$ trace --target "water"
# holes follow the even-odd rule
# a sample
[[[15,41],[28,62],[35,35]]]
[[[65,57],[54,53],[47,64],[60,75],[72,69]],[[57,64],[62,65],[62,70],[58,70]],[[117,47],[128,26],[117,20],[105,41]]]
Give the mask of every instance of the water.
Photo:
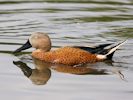
[[[23,0],[0,0],[0,63],[1,67],[0,74],[0,88],[1,86],[0,94],[0,98],[4,100],[14,99],[15,100],[21,100],[26,99],[31,100],[41,100],[45,99],[50,100],[56,99],[71,100],[101,100],[105,99],[112,100],[132,100],[133,96],[133,79],[132,75],[133,71],[133,51],[133,0],[83,0],[85,1],[77,0],[31,0],[27,1]],[[128,41],[115,53],[113,60],[114,60],[113,65],[106,63],[100,63],[90,66],[100,70],[105,70],[110,74],[105,74],[101,73],[100,75],[91,74],[83,75],[78,75],[70,74],[72,70],[69,67],[69,72],[65,72],[61,69],[56,69],[56,66],[51,69],[47,68],[46,72],[48,72],[46,81],[48,81],[43,85],[36,85],[32,83],[32,79],[23,74],[22,70],[13,63],[13,61],[22,61],[21,63],[26,63],[30,67],[35,70],[34,65],[32,60],[30,60],[29,56],[33,49],[30,49],[23,52],[16,56],[12,54],[12,51],[24,44],[27,39],[32,32],[39,32],[47,32],[52,40],[53,48],[57,48],[61,46],[70,45],[95,45],[105,43],[112,43],[127,39],[128,37]],[[128,82],[122,80],[117,73],[120,70]],[[66,70],[66,67],[62,67]],[[20,68],[22,66],[20,63]]]

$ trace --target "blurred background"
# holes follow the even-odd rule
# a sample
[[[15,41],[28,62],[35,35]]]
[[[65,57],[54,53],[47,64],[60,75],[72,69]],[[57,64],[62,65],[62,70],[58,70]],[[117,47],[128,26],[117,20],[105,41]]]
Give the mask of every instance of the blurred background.
[[[132,74],[133,72],[133,22],[133,0],[0,0],[0,64],[1,68],[0,73],[0,98],[4,100],[17,100],[21,100],[25,99],[30,100],[41,100],[46,99],[51,100],[55,99],[72,100],[95,100],[99,99],[101,100],[105,99],[112,100],[131,100],[133,97],[133,86],[132,88],[133,80]],[[51,38],[52,42],[53,48],[57,48],[61,46],[68,45],[82,45],[80,46],[94,45],[108,43],[114,43],[123,40],[128,39],[125,45],[123,45],[119,51],[115,53],[113,60],[115,61],[113,66],[118,66],[118,68],[122,69],[123,73],[129,82],[124,82],[119,79],[117,75],[86,75],[88,76],[65,74],[54,71],[52,71],[52,75],[50,81],[44,86],[38,86],[34,85],[26,78],[24,76],[20,69],[19,69],[13,64],[13,60],[18,60],[19,56],[14,56],[12,53],[14,50],[24,44],[32,32],[44,32],[48,33]],[[25,52],[30,52],[34,49],[30,49]],[[32,62],[27,64],[33,66]],[[109,65],[99,65],[104,67]],[[22,52],[21,56],[24,54]]]

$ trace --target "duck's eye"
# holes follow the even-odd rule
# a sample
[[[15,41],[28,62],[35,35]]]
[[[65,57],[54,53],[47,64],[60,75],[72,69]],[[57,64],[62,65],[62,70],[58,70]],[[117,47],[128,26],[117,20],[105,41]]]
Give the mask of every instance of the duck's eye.
[[[39,36],[35,36],[33,37],[31,38],[33,39],[39,39]]]

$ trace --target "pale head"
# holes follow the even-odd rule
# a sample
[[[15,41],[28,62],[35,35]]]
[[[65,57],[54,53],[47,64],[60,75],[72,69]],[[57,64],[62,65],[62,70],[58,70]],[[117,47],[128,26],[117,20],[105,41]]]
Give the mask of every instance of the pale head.
[[[45,51],[49,51],[51,48],[51,41],[49,37],[46,33],[39,32],[35,32],[37,33],[34,33],[30,36],[29,41],[32,46],[33,47],[37,49],[44,50]]]
[[[29,38],[27,42],[22,46],[16,50],[15,49],[14,53],[19,52],[21,51],[29,48],[32,47],[45,52],[49,51],[51,48],[51,41],[49,37],[46,33],[40,32],[35,32],[37,33],[33,33]]]

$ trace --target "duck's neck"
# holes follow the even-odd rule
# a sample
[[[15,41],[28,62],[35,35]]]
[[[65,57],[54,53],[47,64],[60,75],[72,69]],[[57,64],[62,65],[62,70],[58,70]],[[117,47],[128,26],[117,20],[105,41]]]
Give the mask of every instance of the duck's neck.
[[[44,53],[49,51],[51,50],[46,50],[40,49],[36,49],[35,52],[44,52]]]

